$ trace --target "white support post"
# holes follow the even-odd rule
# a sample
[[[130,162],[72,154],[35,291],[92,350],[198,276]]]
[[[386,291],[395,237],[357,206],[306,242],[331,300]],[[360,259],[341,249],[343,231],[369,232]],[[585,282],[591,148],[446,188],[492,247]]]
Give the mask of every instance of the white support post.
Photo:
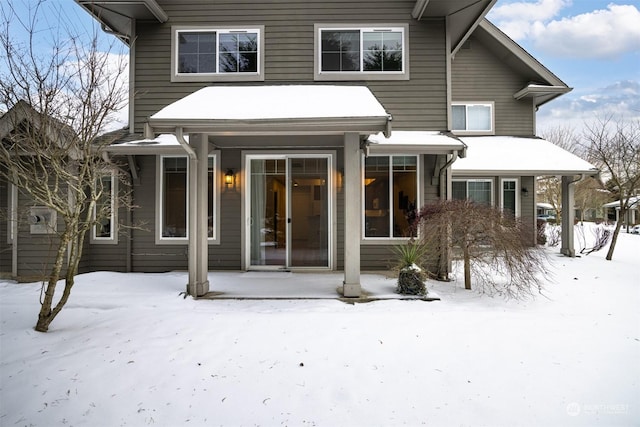
[[[197,260],[198,244],[196,237],[198,233],[197,220],[197,203],[198,193],[196,190],[198,183],[197,174],[198,164],[198,160],[196,156],[190,155],[188,159],[189,164],[188,171],[188,192],[187,196],[188,202],[188,281],[187,290],[189,295],[194,296],[198,296],[197,289],[198,280],[197,279],[198,264]]]
[[[190,157],[189,180],[189,281],[189,294],[196,297],[202,296],[209,292],[208,269],[208,150],[207,136],[202,134],[191,134],[189,144],[197,156]]]
[[[361,217],[361,190],[360,151],[360,139],[358,133],[346,133],[344,137],[344,189],[345,223],[344,228],[345,232],[344,241],[344,272],[343,295],[347,297],[361,297],[360,272],[360,249]]]
[[[575,257],[574,238],[574,232],[575,212],[574,208],[575,202],[575,181],[572,176],[562,176],[562,189],[562,212],[561,235],[561,253],[570,257]]]

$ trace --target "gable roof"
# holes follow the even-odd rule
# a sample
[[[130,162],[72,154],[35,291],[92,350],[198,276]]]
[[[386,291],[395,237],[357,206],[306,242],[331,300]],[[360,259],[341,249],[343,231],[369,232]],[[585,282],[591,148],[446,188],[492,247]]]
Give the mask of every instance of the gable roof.
[[[570,92],[571,88],[524,49],[489,21],[483,18],[473,33],[473,37],[482,43],[496,55],[499,60],[527,79],[529,84],[513,95],[515,99],[529,98],[533,98],[536,106],[542,105],[565,93]]]
[[[497,0],[417,0],[411,15],[418,20],[436,17],[446,17],[451,43],[451,53],[455,53],[468,38],[493,6]]]
[[[7,138],[24,123],[28,123],[52,141],[59,142],[75,137],[75,133],[71,127],[50,116],[46,116],[36,110],[26,101],[20,100],[5,113],[0,116],[0,140]]]

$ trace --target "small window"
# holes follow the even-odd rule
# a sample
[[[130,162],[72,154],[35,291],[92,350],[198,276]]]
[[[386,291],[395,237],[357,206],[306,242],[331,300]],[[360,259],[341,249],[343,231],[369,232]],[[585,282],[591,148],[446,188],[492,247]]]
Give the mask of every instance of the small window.
[[[117,244],[117,232],[116,228],[117,220],[117,176],[115,172],[111,172],[102,176],[96,183],[96,193],[98,196],[93,213],[94,223],[91,233],[91,243],[104,243]]]
[[[245,29],[229,28],[209,28],[173,27],[172,56],[172,81],[260,81],[264,80],[262,69],[263,59],[263,43],[262,39],[263,27]]]
[[[452,123],[453,131],[484,134],[489,134],[493,133],[493,103],[484,103],[480,104],[452,104]]]
[[[364,238],[407,238],[413,236],[411,228],[418,204],[418,169],[416,156],[370,156],[365,159],[364,182]]]
[[[316,64],[315,76],[316,80],[352,80],[365,79],[370,80],[405,79],[409,78],[407,67],[408,61],[408,47],[407,37],[408,29],[407,25],[397,26],[358,28],[346,27],[339,25],[326,25],[316,24]]]
[[[452,198],[456,200],[470,200],[480,204],[493,205],[492,188],[492,180],[454,180],[452,183]]]
[[[159,237],[158,242],[168,243],[173,242],[185,244],[188,240],[188,205],[189,183],[188,177],[189,171],[189,162],[187,156],[161,156],[160,161],[159,194],[159,207],[158,211]],[[218,217],[218,197],[216,173],[218,168],[216,155],[209,155],[208,160],[208,192],[207,214],[208,220],[208,238],[210,242],[217,241]]]

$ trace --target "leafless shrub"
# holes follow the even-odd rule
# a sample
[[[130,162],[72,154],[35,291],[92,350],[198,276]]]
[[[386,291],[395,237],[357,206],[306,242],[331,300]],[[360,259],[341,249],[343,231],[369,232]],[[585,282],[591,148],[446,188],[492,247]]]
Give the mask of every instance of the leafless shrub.
[[[546,229],[547,243],[546,241],[547,246],[552,247],[556,247],[560,244],[561,240],[561,226],[557,225],[547,225]]]
[[[476,291],[481,293],[502,296],[506,298],[525,299],[543,291],[543,282],[551,276],[547,268],[548,262],[544,252],[539,248],[533,247],[533,231],[524,226],[518,219],[494,207],[478,204],[464,200],[440,201],[426,206],[418,213],[416,222],[419,238],[425,247],[430,249],[423,265],[443,265],[441,258],[451,250],[463,262],[465,289],[471,289],[473,276]]]
[[[580,254],[589,255],[590,253],[597,252],[607,246],[611,240],[613,233],[608,227],[600,227],[590,228],[592,237],[587,243],[586,228],[583,223],[576,225],[576,235],[580,242]],[[589,242],[593,242],[593,244],[589,243]]]

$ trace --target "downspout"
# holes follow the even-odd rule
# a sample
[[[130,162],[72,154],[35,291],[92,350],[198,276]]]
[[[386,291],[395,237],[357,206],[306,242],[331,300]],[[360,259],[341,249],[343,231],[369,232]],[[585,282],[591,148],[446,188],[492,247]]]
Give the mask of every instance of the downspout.
[[[449,272],[451,269],[451,259],[450,248],[449,233],[451,232],[449,229],[447,235],[441,236],[442,241],[441,244],[441,250],[438,269],[439,277],[442,280],[448,280]],[[439,175],[440,196],[440,200],[449,200],[449,195],[447,191],[447,182],[445,179],[445,175],[451,166],[458,158],[458,150],[454,150],[450,159],[440,168]]]
[[[189,144],[184,138],[183,129],[182,127],[176,127],[175,132],[175,133],[177,140],[182,147],[186,152],[190,158],[191,159],[197,161],[197,156],[195,152]]]
[[[438,180],[440,186],[439,193],[441,200],[446,193],[446,181],[444,178],[447,170],[458,158],[458,150],[454,150],[450,159],[440,168],[439,173],[439,182]],[[446,200],[449,198],[445,199]]]

